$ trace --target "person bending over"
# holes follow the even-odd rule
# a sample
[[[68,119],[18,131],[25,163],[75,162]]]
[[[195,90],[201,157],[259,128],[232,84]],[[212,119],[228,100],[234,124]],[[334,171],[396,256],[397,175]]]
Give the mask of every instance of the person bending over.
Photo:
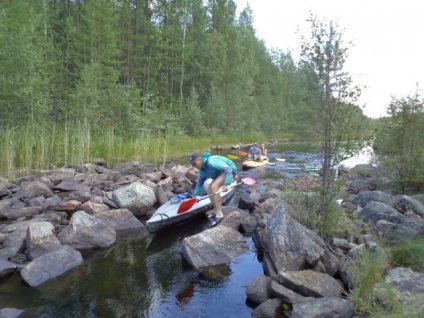
[[[209,194],[216,193],[222,186],[224,192],[228,191],[228,187],[232,182],[237,180],[237,176],[238,174],[237,169],[233,161],[225,157],[217,155],[211,156],[209,152],[206,152],[201,155],[197,153],[192,154],[189,159],[191,165],[199,170],[199,176],[196,187],[193,194],[197,196],[202,194],[204,182],[209,178],[213,180],[206,191]],[[222,200],[220,195],[215,195],[210,197],[210,199],[215,209],[215,215],[211,214],[212,222],[212,226],[214,226],[221,222],[223,218],[222,205]]]

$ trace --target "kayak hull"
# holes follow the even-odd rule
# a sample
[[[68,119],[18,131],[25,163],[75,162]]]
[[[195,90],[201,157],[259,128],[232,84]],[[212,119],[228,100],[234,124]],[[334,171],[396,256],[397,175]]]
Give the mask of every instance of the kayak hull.
[[[246,170],[263,166],[269,163],[269,160],[267,159],[261,161],[251,160],[248,159],[243,162],[242,165],[243,170]]]
[[[159,207],[158,209],[146,223],[146,226],[149,232],[153,234],[162,229],[182,223],[199,214],[204,213],[214,207],[209,197],[196,203],[187,211],[183,213],[178,214],[177,212],[180,206],[180,203],[172,203],[171,200]],[[226,192],[221,192],[215,195],[220,195],[224,205],[231,198],[235,191],[235,186],[238,183],[234,182],[229,186],[229,190]]]

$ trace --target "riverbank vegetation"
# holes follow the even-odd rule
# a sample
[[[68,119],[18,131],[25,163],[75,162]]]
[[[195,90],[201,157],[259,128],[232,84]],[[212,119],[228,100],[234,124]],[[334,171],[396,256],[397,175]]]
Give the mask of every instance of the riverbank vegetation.
[[[0,81],[0,130],[3,153],[0,175],[9,175],[12,169],[42,168],[51,163],[79,162],[98,157],[132,159],[136,151],[143,161],[161,162],[174,146],[184,152],[207,148],[221,138],[246,142],[252,132],[274,139],[297,138],[310,139],[321,126],[321,108],[317,106],[317,97],[321,95],[319,80],[309,62],[296,63],[289,52],[266,49],[264,42],[256,37],[251,10],[247,7],[237,16],[234,1],[202,1],[192,0],[165,2],[155,2],[144,0],[102,1],[48,1],[9,0],[2,3],[0,31]],[[369,121],[355,104],[344,106],[356,109],[353,116],[362,121]],[[185,141],[189,137],[198,137],[206,143],[192,148],[195,141]]]
[[[240,140],[239,136],[192,137],[184,136],[177,138],[170,136],[154,136],[150,131],[142,131],[136,135],[121,135],[112,127],[101,130],[93,130],[88,122],[75,122],[67,121],[64,126],[54,124],[50,127],[38,126],[10,127],[4,127],[0,136],[0,175],[13,179],[18,175],[27,174],[33,169],[45,169],[52,165],[62,167],[69,164],[102,161],[106,166],[111,167],[120,162],[127,161],[137,161],[159,165],[168,160],[177,159],[196,151],[200,152],[209,150],[210,145],[226,145],[237,144]],[[259,133],[244,134],[243,140],[247,142],[261,140],[265,140],[263,134]]]

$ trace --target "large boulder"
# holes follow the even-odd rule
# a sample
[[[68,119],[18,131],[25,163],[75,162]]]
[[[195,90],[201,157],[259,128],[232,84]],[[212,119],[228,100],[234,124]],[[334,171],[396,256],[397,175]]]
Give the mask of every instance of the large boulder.
[[[279,283],[286,287],[303,296],[308,297],[324,297],[341,296],[343,289],[336,279],[324,273],[317,272],[312,270],[305,270],[301,271],[286,271],[288,272],[280,271],[279,274]]]
[[[140,216],[145,214],[149,208],[153,206],[157,201],[156,196],[154,190],[150,187],[145,185],[140,182],[135,182],[127,186],[114,190],[112,194],[113,200],[120,208],[124,208],[129,210],[136,216]]]
[[[404,195],[399,198],[395,204],[395,208],[402,213],[404,213],[411,212],[424,218],[424,206],[422,203],[415,199],[409,196]]]
[[[354,198],[352,202],[355,204],[362,206],[360,207],[365,207],[368,202],[375,201],[383,203],[389,206],[392,206],[393,204],[392,196],[386,193],[379,191],[365,191],[360,193]]]
[[[246,288],[246,292],[247,298],[257,303],[262,303],[271,298],[271,285],[272,279],[269,277],[264,275],[260,275],[252,280],[247,286]]]
[[[73,215],[68,226],[61,231],[58,235],[58,237],[62,244],[67,244],[78,250],[104,247],[110,246],[116,242],[116,231],[105,223],[97,218],[88,214],[83,211],[76,211]]]
[[[219,226],[204,231],[196,235],[184,239],[182,243],[182,255],[193,267],[199,270],[206,267],[216,265],[229,263],[237,256],[246,253],[248,250],[248,244],[242,235],[238,232],[226,226],[219,225]]]
[[[33,287],[62,274],[72,268],[81,264],[83,260],[81,253],[67,245],[63,245],[60,249],[43,255],[34,260],[23,268],[20,275],[27,284]]]
[[[424,234],[424,220],[417,216],[414,218],[403,214],[399,212],[395,209],[383,203],[375,201],[371,201],[358,213],[358,217],[365,222],[375,224],[380,220],[384,220],[396,224],[401,224],[405,226],[415,230],[420,234]]]
[[[297,303],[293,305],[293,309],[291,315],[292,318],[315,317],[349,318],[353,316],[354,310],[355,308],[353,304],[350,300],[338,297],[326,297],[322,298],[318,298],[310,300],[306,302],[301,303]]]
[[[409,268],[398,267],[391,270],[385,278],[385,283],[391,287],[393,294],[388,292],[385,284],[380,284],[375,287],[375,291],[379,298],[380,302],[388,308],[391,303],[391,298],[394,294],[395,298],[406,308],[413,310],[418,310],[424,308],[424,273],[420,272],[416,272]]]
[[[274,299],[269,299],[266,301],[262,303],[253,310],[252,315],[253,318],[275,317],[284,317],[283,313],[282,304],[282,300],[277,298],[272,298]]]
[[[277,272],[282,271],[296,271],[310,268],[317,265],[320,261],[325,264],[332,263],[327,259],[331,253],[328,249],[324,241],[315,232],[308,229],[302,225],[289,215],[286,203],[281,203],[277,208],[275,212],[271,214],[268,220],[263,238],[265,242],[270,257]]]
[[[27,253],[30,259],[34,259],[44,254],[60,249],[62,245],[56,236],[55,236],[53,223],[47,222],[35,222],[28,225],[26,237]]]
[[[95,217],[101,220],[116,231],[131,230],[144,228],[144,225],[134,216],[132,212],[126,209],[115,209],[117,210],[112,210],[105,212],[96,214]]]

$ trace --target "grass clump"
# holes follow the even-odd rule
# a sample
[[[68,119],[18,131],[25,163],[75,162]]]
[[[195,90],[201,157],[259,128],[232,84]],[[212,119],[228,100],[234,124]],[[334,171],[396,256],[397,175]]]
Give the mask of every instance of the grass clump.
[[[399,243],[391,248],[391,262],[394,266],[401,267],[408,267],[415,271],[424,271],[424,237],[417,237],[411,240],[406,240]]]

